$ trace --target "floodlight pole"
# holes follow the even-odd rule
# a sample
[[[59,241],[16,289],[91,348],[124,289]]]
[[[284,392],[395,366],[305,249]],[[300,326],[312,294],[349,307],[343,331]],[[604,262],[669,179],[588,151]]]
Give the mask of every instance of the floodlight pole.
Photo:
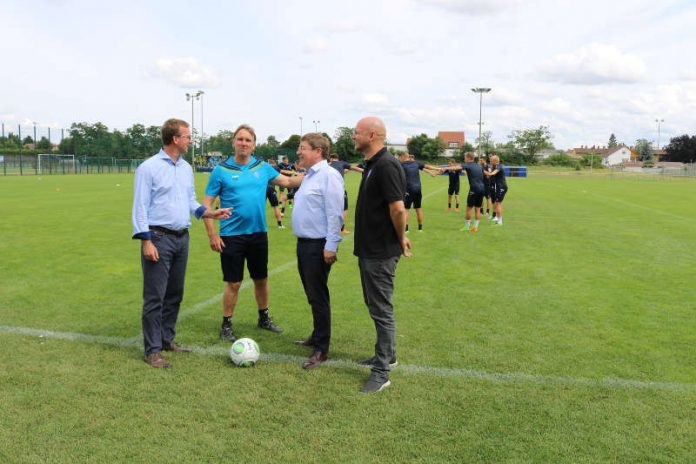
[[[660,138],[661,132],[660,134],[661,125],[664,121],[664,119],[660,118],[658,118],[654,120],[657,124],[658,139],[657,148],[658,151],[660,150]],[[657,155],[657,159],[658,163],[660,161],[660,157],[659,152]]]
[[[34,120],[33,124],[33,128],[34,142],[34,148],[35,150],[37,149],[36,128],[37,124]]]
[[[200,100],[201,120],[200,127],[201,125],[201,159],[204,159],[204,130],[203,109],[203,97],[204,93],[202,90],[198,90],[197,95],[198,95]]]
[[[318,124],[321,122],[318,120],[314,120],[313,122],[315,126],[315,132],[318,132]]]
[[[194,94],[186,93],[186,100],[191,102],[192,109],[191,110],[191,137],[191,164],[195,166],[195,160],[194,162],[195,154],[195,138],[194,133],[195,129],[194,120],[194,100],[200,100],[203,92],[199,90],[198,92]],[[202,115],[202,106],[201,108],[201,117]],[[202,156],[202,150],[201,153]]]
[[[477,87],[479,88],[474,88],[470,89],[475,93],[478,93],[480,96],[480,102],[479,121],[478,126],[479,124],[479,131],[477,147],[477,152],[480,161],[481,158],[481,152],[480,148],[481,144],[482,126],[482,100],[483,94],[491,91],[493,89],[489,88]]]
[[[304,135],[303,134],[303,117],[301,116],[299,116],[300,126],[300,136]]]

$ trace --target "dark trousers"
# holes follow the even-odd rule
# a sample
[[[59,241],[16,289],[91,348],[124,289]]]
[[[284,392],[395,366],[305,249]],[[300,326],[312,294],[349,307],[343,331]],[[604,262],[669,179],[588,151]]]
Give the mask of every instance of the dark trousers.
[[[188,233],[178,236],[153,231],[152,241],[158,251],[159,258],[157,262],[150,261],[141,256],[141,260],[143,275],[143,293],[142,326],[144,341],[144,351],[146,356],[162,350],[163,343],[171,343],[174,339],[176,330],[176,324],[181,302],[183,298],[185,274],[188,256],[189,240]]]
[[[298,238],[297,247],[298,270],[307,298],[312,310],[313,320],[313,331],[310,337],[316,348],[324,354],[328,354],[331,334],[331,317],[330,298],[328,286],[328,279],[331,266],[324,261],[323,251],[325,243],[325,239],[306,239]]]
[[[364,299],[376,329],[375,360],[371,371],[384,380],[388,379],[390,369],[389,364],[395,356],[396,328],[392,299],[396,267],[400,256],[390,258],[358,258],[359,267]]]

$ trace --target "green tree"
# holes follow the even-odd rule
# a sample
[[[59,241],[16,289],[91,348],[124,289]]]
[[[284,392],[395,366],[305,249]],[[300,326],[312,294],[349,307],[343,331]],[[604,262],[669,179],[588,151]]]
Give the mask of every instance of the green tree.
[[[44,150],[51,150],[52,146],[50,142],[47,137],[43,136],[39,141],[36,146],[37,149]]]
[[[639,160],[644,161],[652,158],[653,151],[651,142],[645,139],[636,139],[635,150],[639,156]]]
[[[221,130],[215,135],[211,136],[207,139],[206,146],[209,152],[219,152],[225,154],[229,154],[232,149],[232,141],[234,132],[229,130]]]
[[[680,136],[672,138],[669,143],[665,148],[667,155],[667,160],[675,162],[692,163],[696,162],[696,136],[690,136],[685,134]]]
[[[493,140],[492,131],[485,131],[481,133],[481,138],[478,137],[475,139],[476,145],[471,151],[476,152],[476,147],[480,146],[481,153],[488,154],[494,151],[494,147],[495,145]]]
[[[278,141],[274,135],[270,135],[267,137],[266,144],[267,146],[272,149],[276,149],[280,146],[280,142]]]
[[[518,149],[525,153],[531,160],[540,150],[553,147],[550,141],[552,136],[547,126],[541,126],[536,129],[514,130],[508,137]]]
[[[32,137],[30,136],[26,136],[23,140],[22,144],[24,145],[33,144],[34,142]]]
[[[612,133],[610,136],[608,143],[608,147],[610,148],[617,147],[618,145],[618,144],[615,134]]]
[[[418,159],[424,158],[423,151],[425,147],[430,139],[425,133],[421,133],[420,135],[414,136],[410,138],[407,142],[407,146],[408,152]]]
[[[286,140],[280,145],[280,148],[291,149],[296,151],[298,149],[300,142],[301,138],[300,135],[294,134],[293,134]]]
[[[352,137],[353,130],[348,127],[339,127],[335,133],[335,142],[333,146],[333,151],[342,159],[350,162],[359,160],[360,156],[355,149]]]
[[[577,161],[569,155],[561,153],[551,155],[543,161],[543,165],[555,166],[559,166],[574,167],[577,165]]]
[[[603,160],[602,156],[596,153],[588,153],[583,155],[580,161],[582,165],[589,167],[596,168],[603,168]]]

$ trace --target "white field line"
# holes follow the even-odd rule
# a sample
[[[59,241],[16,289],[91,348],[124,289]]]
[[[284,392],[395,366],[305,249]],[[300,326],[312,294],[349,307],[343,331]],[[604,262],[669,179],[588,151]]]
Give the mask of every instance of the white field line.
[[[423,375],[444,378],[465,378],[499,384],[518,384],[523,383],[543,386],[552,385],[562,385],[574,387],[583,387],[604,388],[612,390],[640,390],[696,393],[696,384],[690,383],[660,382],[609,377],[600,379],[519,373],[494,373],[480,370],[400,364],[393,370],[397,373],[404,373],[410,375]],[[21,335],[42,338],[74,341],[130,348],[140,347],[139,341],[134,342],[130,339],[69,332],[59,332],[30,328],[0,325],[0,333]],[[298,356],[276,353],[264,353],[260,356],[262,361],[297,364],[299,366],[306,358]],[[210,356],[227,356],[228,348],[221,346],[189,346],[195,354]],[[333,359],[326,362],[326,366],[343,369],[367,369],[350,360]]]

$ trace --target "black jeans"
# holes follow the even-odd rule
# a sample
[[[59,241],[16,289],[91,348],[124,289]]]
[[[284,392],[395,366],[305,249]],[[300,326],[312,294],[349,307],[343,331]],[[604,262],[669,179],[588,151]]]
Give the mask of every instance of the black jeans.
[[[298,269],[307,298],[312,310],[313,320],[313,331],[310,337],[316,348],[324,354],[328,356],[331,332],[331,317],[330,298],[328,286],[328,279],[331,266],[324,261],[323,250],[324,252],[325,239],[308,239],[298,238],[297,249]]]
[[[143,275],[143,294],[142,325],[145,355],[161,351],[163,343],[170,343],[174,340],[176,329],[176,323],[183,295],[189,244],[189,233],[177,236],[157,231],[152,231],[152,240],[159,254],[159,260],[155,262],[147,260],[141,255],[141,260]]]

